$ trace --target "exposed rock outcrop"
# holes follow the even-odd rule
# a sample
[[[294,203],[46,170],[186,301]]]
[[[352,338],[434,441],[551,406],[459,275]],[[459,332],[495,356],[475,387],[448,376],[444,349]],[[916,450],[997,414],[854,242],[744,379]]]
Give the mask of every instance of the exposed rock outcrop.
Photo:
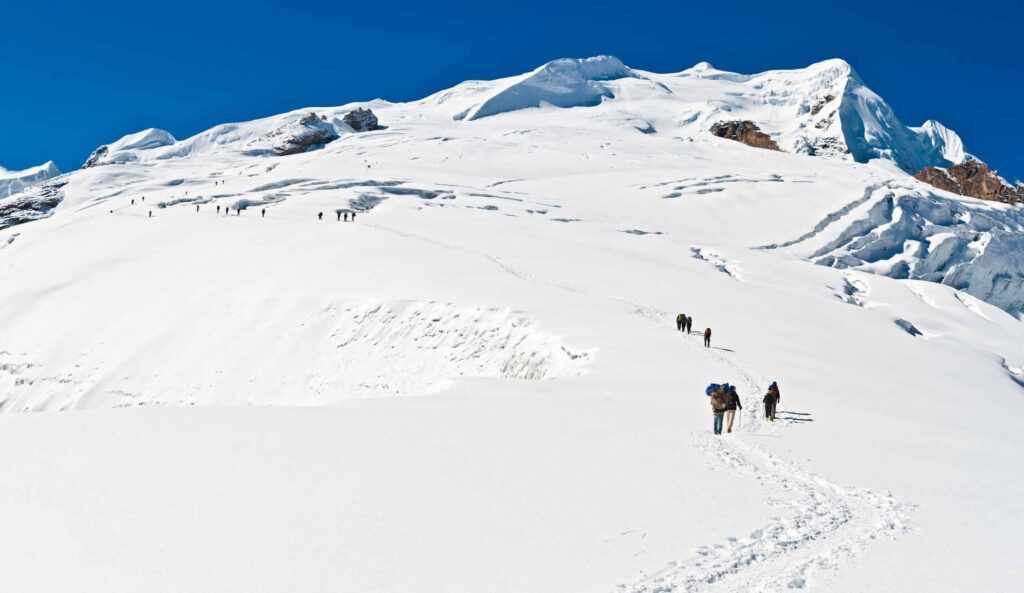
[[[343,118],[343,122],[353,129],[356,132],[362,132],[386,129],[386,127],[379,124],[378,117],[369,109],[358,108],[346,114]]]
[[[914,177],[937,188],[970,197],[1013,204],[1024,202],[1024,187],[1019,184],[1015,186],[1010,185],[984,163],[977,160],[969,160],[948,168],[928,167],[916,173]]]
[[[768,135],[760,131],[759,127],[751,121],[746,120],[716,122],[711,129],[712,134],[719,137],[741,142],[753,147],[778,151],[781,150],[776,142]]]
[[[271,132],[267,137],[275,140],[273,147],[274,152],[280,156],[302,153],[322,146],[338,138],[338,135],[333,126],[314,112],[309,112],[296,121],[291,122]]]
[[[50,216],[54,208],[63,200],[64,196],[62,189],[68,182],[67,176],[61,176],[26,188],[9,196],[0,199],[0,230]]]
[[[91,168],[99,165],[104,164],[104,160],[109,150],[109,145],[101,145],[93,151],[81,167],[83,169]]]

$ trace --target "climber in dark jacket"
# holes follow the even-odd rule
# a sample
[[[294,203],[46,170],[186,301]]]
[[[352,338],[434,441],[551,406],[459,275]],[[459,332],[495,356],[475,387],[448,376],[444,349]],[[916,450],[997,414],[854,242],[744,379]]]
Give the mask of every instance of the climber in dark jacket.
[[[731,385],[729,391],[726,397],[725,416],[726,432],[731,434],[734,419],[737,409],[742,410],[741,402],[735,387]]]
[[[767,392],[763,399],[765,410],[765,418],[770,421],[773,421],[775,417],[777,405],[781,399],[780,392],[776,382],[774,380],[769,387]]]
[[[687,318],[685,314],[678,314],[676,319],[677,327],[678,331],[685,331],[686,322]]]
[[[712,333],[711,328],[706,328],[706,329],[704,333],[704,343],[705,347],[710,347],[711,335]]]
[[[686,322],[686,333],[689,334],[692,330],[693,317],[687,317]]]

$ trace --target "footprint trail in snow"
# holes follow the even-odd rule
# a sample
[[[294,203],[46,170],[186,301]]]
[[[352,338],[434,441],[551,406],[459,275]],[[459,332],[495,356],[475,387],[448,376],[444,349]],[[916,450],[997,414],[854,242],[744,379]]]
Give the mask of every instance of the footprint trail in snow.
[[[696,447],[712,458],[714,465],[753,478],[766,493],[768,504],[780,510],[780,515],[741,538],[728,538],[725,542],[699,547],[694,558],[677,561],[632,583],[617,586],[620,593],[770,592],[809,588],[875,540],[890,539],[909,531],[909,515],[913,507],[886,493],[838,484],[785,460],[752,441],[741,432],[719,437],[701,431],[694,435]],[[518,280],[571,293],[614,300],[629,306],[635,314],[672,331],[671,313],[618,296],[587,291],[568,284],[541,279],[493,255],[465,249],[413,233],[381,225],[371,225],[376,228],[449,249],[484,257]],[[682,346],[730,367],[735,374],[734,382],[749,394],[759,394],[768,381],[721,350],[703,347],[696,334],[686,336]],[[746,433],[775,433],[788,421],[781,420],[766,426],[756,406],[750,406],[740,421]]]

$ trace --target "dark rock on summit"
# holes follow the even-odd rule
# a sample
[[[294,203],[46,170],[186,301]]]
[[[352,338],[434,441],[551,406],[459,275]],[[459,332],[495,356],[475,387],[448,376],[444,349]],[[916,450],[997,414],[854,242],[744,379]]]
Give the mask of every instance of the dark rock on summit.
[[[356,132],[362,132],[386,129],[386,127],[380,125],[375,114],[369,109],[358,108],[346,114],[343,118],[343,122],[349,126]]]
[[[106,156],[109,149],[108,145],[101,145],[91,153],[91,154],[82,166],[81,169],[85,169],[97,166],[103,164],[102,161]]]

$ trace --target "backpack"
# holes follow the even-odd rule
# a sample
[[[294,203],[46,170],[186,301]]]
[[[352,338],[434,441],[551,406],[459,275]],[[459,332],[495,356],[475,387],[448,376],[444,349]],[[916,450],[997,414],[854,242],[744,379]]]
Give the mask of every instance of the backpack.
[[[726,399],[724,392],[720,389],[716,389],[711,396],[711,403],[713,411],[717,412],[721,412],[725,410],[726,406]]]

